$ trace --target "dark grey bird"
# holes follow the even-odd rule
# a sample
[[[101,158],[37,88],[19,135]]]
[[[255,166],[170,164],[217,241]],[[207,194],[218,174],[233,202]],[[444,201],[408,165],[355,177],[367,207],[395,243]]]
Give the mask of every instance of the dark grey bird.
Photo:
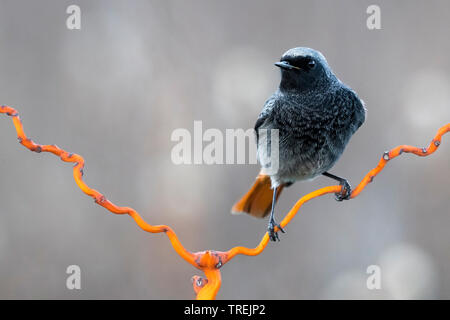
[[[274,213],[275,204],[283,188],[299,180],[309,180],[321,175],[334,179],[343,187],[341,192],[336,195],[336,201],[349,200],[352,188],[346,179],[336,176],[328,172],[339,159],[351,137],[365,121],[366,109],[363,102],[353,90],[338,79],[329,66],[324,56],[319,52],[311,48],[299,47],[288,50],[275,65],[281,69],[281,81],[278,89],[266,102],[256,122],[255,129],[258,149],[257,156],[262,169],[253,186],[232,208],[233,213],[245,212],[253,216],[263,218],[270,214],[268,230],[271,241],[280,240],[274,226],[284,233],[284,230],[275,222]]]

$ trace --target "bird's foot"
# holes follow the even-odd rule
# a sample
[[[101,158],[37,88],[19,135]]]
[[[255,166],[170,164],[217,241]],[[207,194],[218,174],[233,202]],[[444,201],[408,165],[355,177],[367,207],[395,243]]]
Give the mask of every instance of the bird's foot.
[[[341,192],[335,194],[335,197],[336,201],[350,200],[351,193],[352,191],[351,186],[347,180],[346,179],[342,179],[340,183],[341,188]]]
[[[268,232],[270,240],[276,242],[276,241],[280,241],[278,234],[278,232],[275,232],[275,227],[277,227],[279,231],[283,232],[281,233],[285,233],[285,232],[282,227],[273,220],[270,220],[268,227]]]

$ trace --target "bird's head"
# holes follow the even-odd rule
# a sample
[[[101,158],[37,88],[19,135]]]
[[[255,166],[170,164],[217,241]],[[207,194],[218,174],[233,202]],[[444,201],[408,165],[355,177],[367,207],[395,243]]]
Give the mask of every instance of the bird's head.
[[[313,49],[302,47],[297,47],[289,50],[283,54],[279,62],[274,64],[281,69],[281,75],[280,90],[299,90],[301,91],[325,86],[333,81],[335,77],[328,64],[324,56],[319,52]]]

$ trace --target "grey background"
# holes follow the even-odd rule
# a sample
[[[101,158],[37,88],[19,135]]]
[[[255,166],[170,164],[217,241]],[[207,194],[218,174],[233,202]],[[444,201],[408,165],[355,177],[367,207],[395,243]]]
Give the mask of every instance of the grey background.
[[[426,146],[439,128],[450,121],[449,3],[442,1],[376,1],[381,8],[382,30],[369,31],[366,26],[366,8],[374,1],[19,1],[0,1],[0,102],[19,109],[27,134],[38,143],[53,144],[86,157],[85,181],[119,205],[135,207],[149,223],[172,225],[186,247],[195,251],[209,249],[226,250],[235,245],[256,246],[266,229],[266,221],[228,214],[233,203],[248,189],[257,173],[258,165],[174,165],[171,161],[171,134],[177,127],[192,130],[194,120],[202,120],[204,129],[251,128],[265,100],[277,87],[280,72],[272,65],[287,48],[306,45],[322,51],[338,76],[357,91],[367,104],[368,120],[354,137],[332,173],[347,177],[355,186],[377,162],[384,150],[403,144]],[[449,137],[445,137],[439,152],[425,159],[406,154],[390,164],[357,199],[339,204],[329,195],[306,204],[277,244],[271,243],[260,257],[238,257],[222,269],[223,283],[218,299],[421,298],[450,298]],[[177,256],[165,235],[144,233],[128,216],[116,216],[96,205],[75,186],[70,165],[49,154],[34,154],[19,145],[10,119],[2,116],[0,130],[0,298],[46,298],[193,299],[190,276],[201,273]],[[280,218],[302,195],[332,182],[324,177],[286,189],[276,210]],[[65,25],[67,6],[75,3],[82,7],[82,30],[70,32]],[[82,290],[66,290],[66,268],[73,263],[82,267]],[[366,287],[366,267],[376,264],[382,269],[382,290],[369,291]]]

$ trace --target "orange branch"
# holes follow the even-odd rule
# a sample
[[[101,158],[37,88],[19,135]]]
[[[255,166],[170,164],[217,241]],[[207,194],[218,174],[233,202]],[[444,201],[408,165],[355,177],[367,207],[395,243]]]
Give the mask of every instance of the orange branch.
[[[221,285],[221,274],[219,269],[237,255],[255,256],[264,251],[269,241],[267,231],[256,248],[250,248],[239,246],[233,248],[225,252],[210,250],[193,253],[184,248],[174,231],[167,225],[149,225],[134,209],[127,207],[120,207],[114,204],[98,191],[89,187],[83,180],[83,170],[85,162],[82,156],[70,153],[54,145],[40,145],[35,143],[25,135],[21,121],[16,110],[7,106],[0,106],[0,113],[11,116],[21,144],[30,150],[38,153],[43,152],[48,152],[60,157],[62,161],[74,163],[73,172],[74,179],[79,188],[86,194],[93,198],[97,204],[116,214],[127,214],[132,217],[138,226],[145,231],[152,233],[159,233],[164,232],[168,237],[175,251],[186,261],[195,267],[203,271],[206,277],[193,276],[193,287],[198,299],[215,299]],[[442,136],[450,130],[450,123],[441,128],[427,148],[419,148],[406,145],[399,146],[384,153],[377,166],[369,172],[351,194],[351,198],[355,198],[384,168],[387,162],[403,153],[411,153],[421,156],[427,156],[435,152],[441,143]],[[303,204],[313,199],[327,194],[340,192],[342,187],[337,185],[322,188],[303,196],[286,215],[280,224],[282,228],[288,225],[298,212]]]

